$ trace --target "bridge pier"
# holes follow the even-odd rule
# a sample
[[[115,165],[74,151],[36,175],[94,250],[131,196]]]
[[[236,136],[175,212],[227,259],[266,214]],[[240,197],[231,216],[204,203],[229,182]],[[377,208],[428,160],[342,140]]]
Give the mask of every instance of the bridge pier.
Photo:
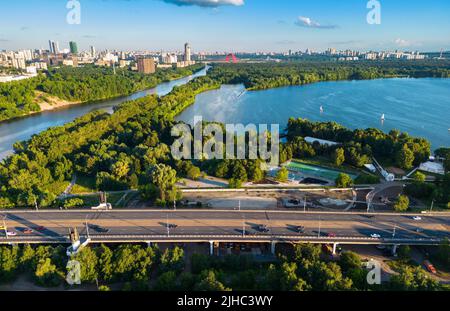
[[[398,244],[394,244],[392,247],[392,254],[394,257],[397,253],[397,250],[399,245]]]
[[[214,241],[209,241],[210,245],[210,256],[213,256],[214,254]]]
[[[275,255],[276,246],[277,242],[275,241],[271,241],[271,254]]]
[[[332,252],[333,255],[336,255],[336,251],[337,247],[339,244],[340,243],[333,243],[333,247]]]

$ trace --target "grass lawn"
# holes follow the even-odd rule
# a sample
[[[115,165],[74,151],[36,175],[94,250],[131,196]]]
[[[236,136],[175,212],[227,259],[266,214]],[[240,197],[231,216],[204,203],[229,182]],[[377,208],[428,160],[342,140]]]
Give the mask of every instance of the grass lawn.
[[[54,193],[59,193],[57,194],[63,193],[66,189],[68,185],[69,187],[70,182],[64,181],[59,181],[52,183],[50,187]]]
[[[81,175],[80,174],[77,178],[76,184],[74,186],[71,193],[74,194],[86,193],[90,193],[97,192],[95,182],[95,178]]]
[[[126,191],[116,192],[106,193],[107,198],[107,202],[112,204],[113,208],[126,207],[128,203],[132,200],[136,198],[139,194],[138,192],[131,192],[127,193]],[[99,197],[99,193],[93,193],[91,194],[82,194],[76,195],[72,198],[81,198],[84,202],[84,207],[92,207],[100,205]],[[125,198],[121,200],[122,196]]]

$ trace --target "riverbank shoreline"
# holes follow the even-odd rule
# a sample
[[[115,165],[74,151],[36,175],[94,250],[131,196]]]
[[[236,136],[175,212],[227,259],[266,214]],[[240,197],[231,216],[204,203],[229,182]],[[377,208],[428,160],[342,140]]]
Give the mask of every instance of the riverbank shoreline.
[[[186,78],[192,76],[208,67],[204,66],[196,70],[192,70],[192,74],[188,75],[182,75],[161,81],[152,86],[151,86],[136,90],[127,94],[123,94],[116,96],[109,97],[86,101],[71,101],[65,100],[47,93],[41,91],[35,90],[35,103],[40,106],[40,111],[30,111],[21,115],[14,116],[8,119],[0,120],[0,125],[5,124],[29,117],[38,114],[47,112],[60,110],[67,109],[74,106],[81,105],[87,105],[91,104],[102,103],[106,101],[115,100],[128,97],[138,93],[148,91],[156,88],[162,84],[171,82]],[[48,102],[49,99],[52,102]]]

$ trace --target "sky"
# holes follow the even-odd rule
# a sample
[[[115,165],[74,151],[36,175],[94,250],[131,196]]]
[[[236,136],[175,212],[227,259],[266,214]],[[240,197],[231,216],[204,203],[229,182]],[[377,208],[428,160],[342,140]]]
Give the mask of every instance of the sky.
[[[450,0],[379,0],[381,12],[381,24],[368,24],[366,16],[371,11],[367,7],[369,0],[91,0],[16,0],[12,1],[2,1],[0,15],[0,49],[13,50],[29,48],[48,48],[48,39],[58,41],[61,48],[68,48],[68,41],[77,41],[80,50],[87,50],[91,44],[98,49],[169,51],[181,51],[185,42],[190,42],[194,51],[245,52],[280,52],[310,49],[321,51],[332,47],[337,49],[376,50],[406,50],[431,51],[450,50]],[[80,24],[67,24],[67,15],[72,11],[65,6],[74,1],[80,3]]]

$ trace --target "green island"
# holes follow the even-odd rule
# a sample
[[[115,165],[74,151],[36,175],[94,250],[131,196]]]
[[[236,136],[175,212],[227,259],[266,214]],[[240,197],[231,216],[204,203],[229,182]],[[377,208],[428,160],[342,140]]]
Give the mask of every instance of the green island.
[[[4,83],[0,83],[0,122],[23,116],[43,110],[40,105],[44,104],[48,106],[59,107],[64,105],[97,101],[128,95],[138,91],[154,87],[163,82],[181,78],[189,75],[205,67],[201,64],[185,68],[157,70],[155,74],[148,75],[120,68],[116,69],[115,75],[112,68],[88,66],[75,68],[66,66],[57,68],[52,68],[36,77],[20,81]]]

